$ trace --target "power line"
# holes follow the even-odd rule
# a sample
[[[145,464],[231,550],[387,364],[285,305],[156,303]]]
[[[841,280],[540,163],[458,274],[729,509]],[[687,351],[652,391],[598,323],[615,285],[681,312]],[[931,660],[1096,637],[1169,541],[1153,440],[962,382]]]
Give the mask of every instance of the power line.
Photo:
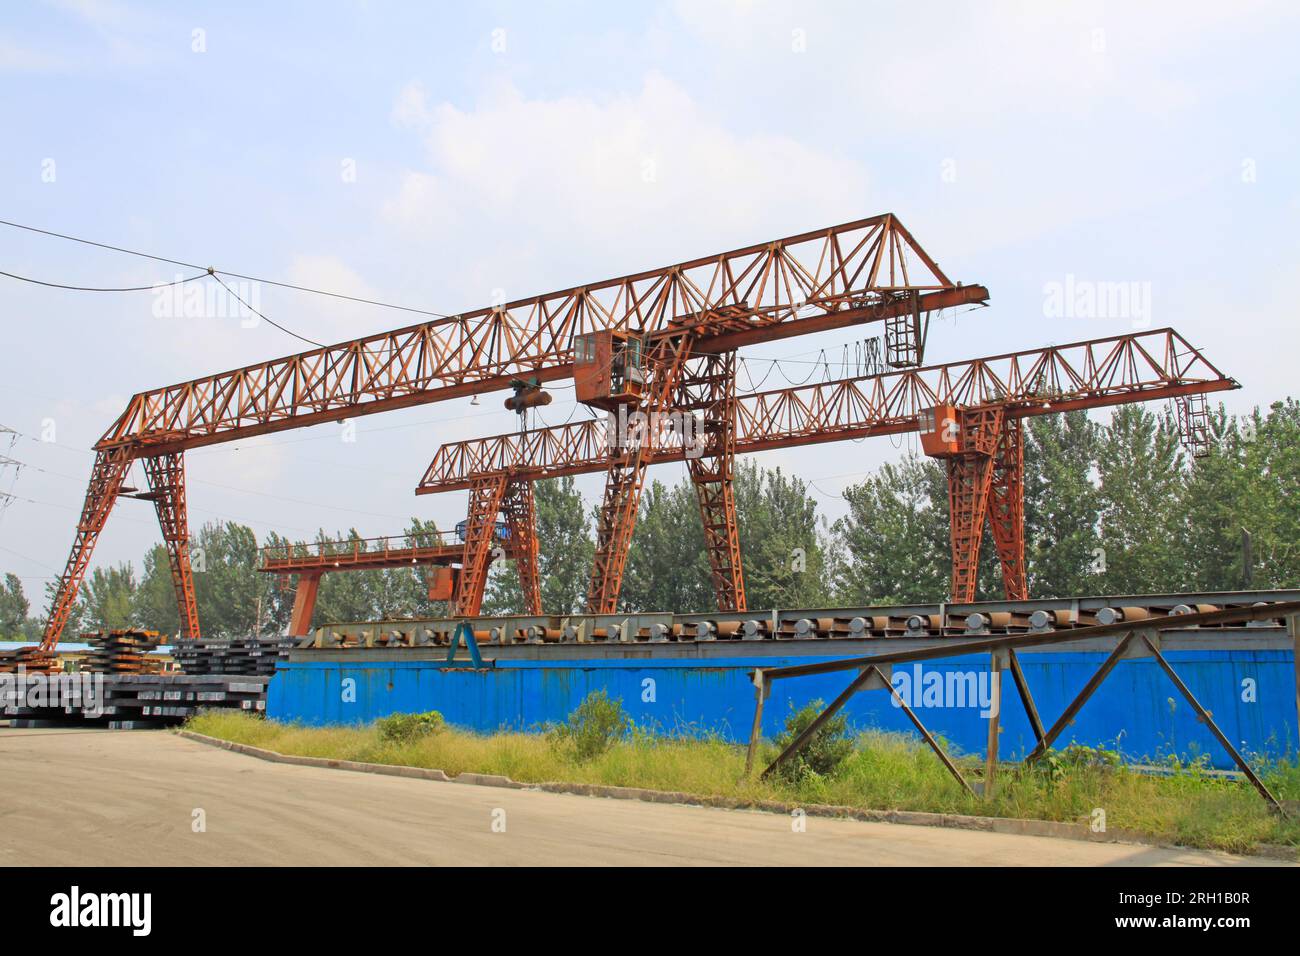
[[[305,343],[321,348],[327,348],[325,344],[301,335],[275,322],[247,302],[231,288],[214,272],[212,276],[216,282],[241,304],[251,312],[281,331]]]
[[[446,319],[454,316],[443,313],[293,284],[234,272],[143,252],[1,219],[0,224],[18,229],[164,263],[199,270],[206,274],[218,274],[277,287],[325,296],[385,308]]]
[[[74,291],[115,293],[120,292],[151,291],[168,287],[181,285],[206,276],[206,272],[165,283],[160,282],[147,286],[125,287],[88,287],[50,282],[3,271],[0,271],[0,275],[17,280],[48,287]]]

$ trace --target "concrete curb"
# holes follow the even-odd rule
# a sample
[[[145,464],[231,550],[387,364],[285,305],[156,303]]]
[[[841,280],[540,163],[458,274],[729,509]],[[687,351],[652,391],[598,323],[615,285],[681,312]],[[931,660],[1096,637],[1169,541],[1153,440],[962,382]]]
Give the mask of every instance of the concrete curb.
[[[1153,841],[1140,831],[1114,829],[1095,834],[1088,825],[1065,822],[938,813],[920,811],[864,809],[831,805],[803,805],[637,788],[561,782],[521,783],[504,776],[465,772],[453,777],[441,770],[284,754],[180,729],[178,735],[191,740],[271,762],[456,783],[615,799],[787,814],[799,808],[811,816],[906,825],[974,830],[1004,834],[1060,838],[1084,842],[1119,843],[1174,849],[1197,849]],[[1292,862],[1300,860],[1300,850],[1282,845],[1262,845],[1244,854]]]

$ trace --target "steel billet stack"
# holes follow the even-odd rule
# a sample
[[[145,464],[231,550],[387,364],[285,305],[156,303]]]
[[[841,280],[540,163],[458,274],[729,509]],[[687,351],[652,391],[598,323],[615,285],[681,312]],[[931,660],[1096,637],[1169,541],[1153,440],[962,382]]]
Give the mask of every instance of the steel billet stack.
[[[232,675],[270,677],[275,673],[277,662],[286,657],[295,644],[290,637],[264,638],[248,637],[231,640],[177,639],[173,647],[173,656],[185,673],[191,675]]]
[[[11,718],[16,726],[39,726],[76,720],[105,721],[110,728],[131,729],[178,723],[205,708],[226,708],[258,713],[265,711],[266,677],[239,677],[148,674],[104,674],[98,688],[83,689],[79,695],[54,702],[47,697],[44,706],[32,707],[20,701],[0,702],[0,715]]]
[[[0,673],[18,673],[20,669],[29,674],[56,673],[62,669],[56,653],[44,652],[37,646],[28,646],[5,652],[0,652]]]
[[[148,656],[159,646],[159,636],[157,631],[130,628],[88,633],[82,636],[95,648],[85,658],[83,669],[94,673],[113,674],[147,674],[157,672],[160,663]]]

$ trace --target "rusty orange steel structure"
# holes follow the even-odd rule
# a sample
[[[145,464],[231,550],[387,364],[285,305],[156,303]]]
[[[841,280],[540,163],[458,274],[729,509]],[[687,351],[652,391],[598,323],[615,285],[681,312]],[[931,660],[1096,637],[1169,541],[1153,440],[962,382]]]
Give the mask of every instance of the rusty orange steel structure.
[[[1174,330],[1160,329],[1140,333],[736,396],[727,429],[734,454],[880,435],[921,431],[926,452],[947,459],[953,560],[952,600],[973,601],[983,527],[988,523],[999,555],[1007,597],[1025,598],[1022,420],[1027,417],[1141,401],[1187,398],[1238,387]],[[605,470],[612,455],[610,435],[618,424],[597,418],[571,424],[448,444],[439,447],[417,490],[417,495],[460,490],[481,482],[518,483]],[[680,430],[653,432],[647,458],[652,463],[689,460]],[[733,526],[724,533],[736,556],[736,587],[743,587]]]
[[[401,544],[394,546],[392,537],[360,538],[262,547],[259,571],[297,580],[288,633],[296,637],[309,633],[321,577],[328,573],[412,567],[439,567],[451,569],[465,563],[465,544],[444,533],[399,536]],[[531,484],[513,487],[506,503],[508,536],[501,543],[501,553],[515,561],[520,580],[526,613],[541,614],[540,581],[537,569],[538,554]],[[458,588],[450,597],[458,601],[460,592]]]
[[[182,455],[187,449],[506,388],[522,377],[541,383],[573,376],[573,336],[608,328],[645,336],[649,353],[668,354],[722,353],[746,345],[873,321],[884,321],[897,362],[920,362],[925,338],[920,318],[934,310],[986,301],[986,288],[954,284],[891,213],[644,272],[572,288],[365,337],[138,394],[95,446],[97,455],[69,559],[60,578],[41,643],[47,651],[55,646],[72,608],[95,545],[133,461],[171,456],[158,466],[157,502],[187,637],[200,635],[188,565]],[[632,448],[624,460],[610,466],[606,532],[599,556],[614,575],[621,572],[617,550],[625,542],[644,473],[643,453]],[[650,384],[664,396],[675,390],[683,362],[657,365],[659,380]],[[465,546],[478,556],[486,540],[479,528]],[[506,497],[485,488],[485,507]],[[470,576],[470,599],[482,583]],[[609,589],[592,580],[595,593]]]

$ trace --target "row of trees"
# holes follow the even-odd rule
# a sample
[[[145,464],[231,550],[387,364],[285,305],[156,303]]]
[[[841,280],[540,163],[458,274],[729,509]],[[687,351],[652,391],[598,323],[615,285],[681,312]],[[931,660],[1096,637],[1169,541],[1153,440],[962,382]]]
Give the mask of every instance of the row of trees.
[[[1117,408],[1107,425],[1078,412],[1030,419],[1026,431],[1026,528],[1029,586],[1033,596],[1300,587],[1300,403],[1289,400],[1240,419],[1217,412],[1210,421],[1215,440],[1209,456],[1192,462],[1182,449],[1173,419],[1136,405]],[[845,515],[828,524],[804,480],[743,461],[737,468],[735,491],[750,608],[931,601],[946,597],[950,572],[947,483],[943,463],[912,454],[844,490]],[[622,591],[628,609],[704,610],[714,603],[694,489],[684,480],[673,486],[655,480],[645,491]],[[250,528],[234,523],[204,525],[195,539],[205,567],[194,576],[201,617],[210,636],[281,632],[287,622],[293,596],[257,570],[257,544]],[[544,606],[550,614],[580,610],[594,551],[594,516],[569,477],[539,482],[535,489]],[[86,582],[69,631],[139,624],[172,633],[179,624],[164,550],[160,545],[144,556],[139,580],[131,564],[96,569]],[[442,615],[446,606],[428,600],[421,571],[406,569],[327,575],[322,580],[316,620],[337,622]],[[40,633],[17,576],[8,575],[0,592],[0,635],[30,638]],[[493,567],[485,597],[484,613],[522,612],[521,595],[515,571],[507,560]],[[981,595],[999,597],[1001,584],[991,541],[986,535],[980,578]],[[433,534],[432,525],[414,518],[406,532],[417,537]],[[360,537],[320,532],[319,541]],[[273,533],[265,544],[289,543]]]

